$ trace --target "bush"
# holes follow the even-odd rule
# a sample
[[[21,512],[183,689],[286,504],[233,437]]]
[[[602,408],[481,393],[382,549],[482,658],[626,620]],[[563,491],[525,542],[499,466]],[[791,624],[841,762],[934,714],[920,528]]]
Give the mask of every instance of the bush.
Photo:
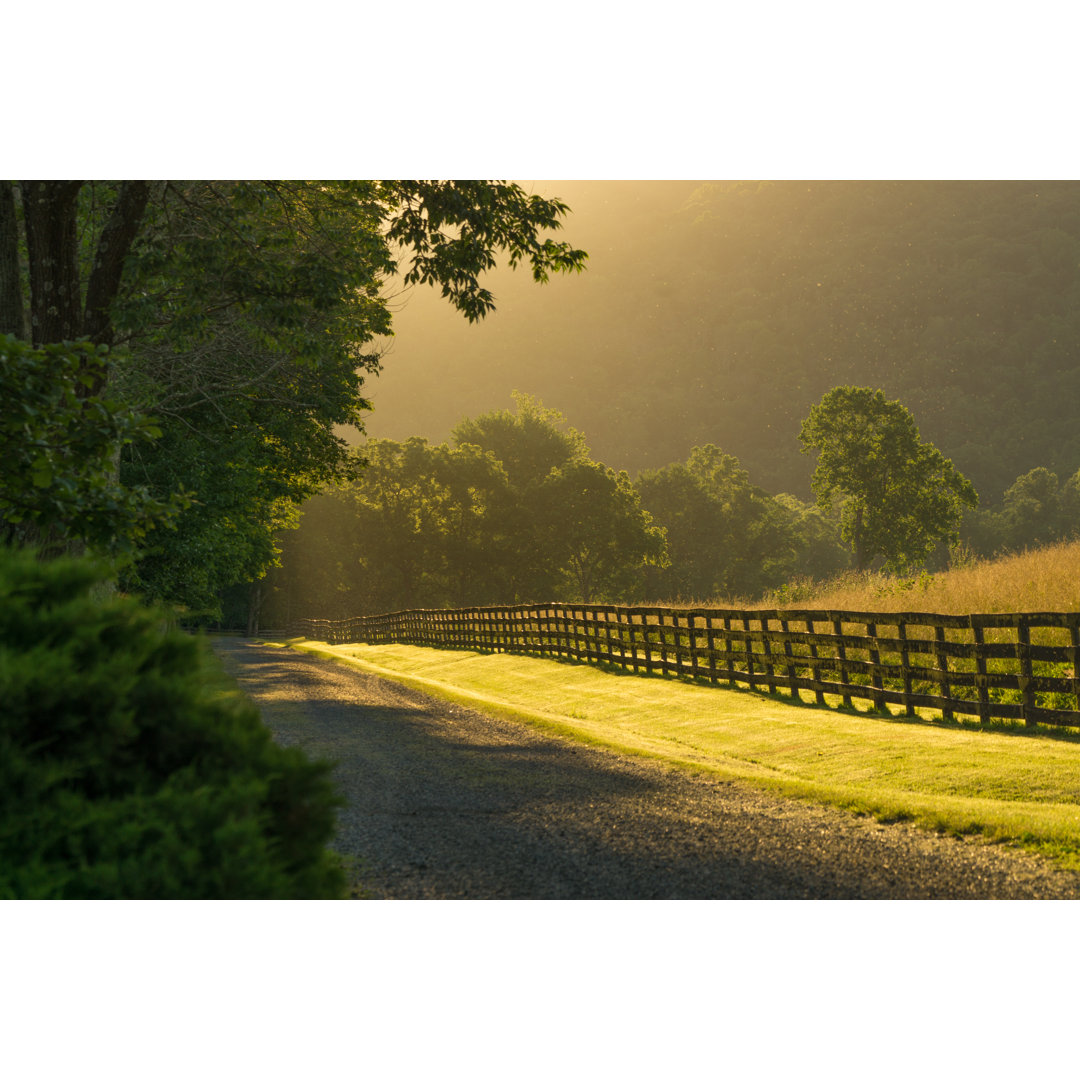
[[[335,898],[344,894],[344,877],[338,858],[327,850],[340,800],[331,785],[328,762],[311,762],[300,750],[275,745],[254,706],[239,695],[217,689],[212,657],[202,641],[166,627],[162,616],[130,600],[99,601],[91,595],[102,574],[91,562],[67,559],[42,563],[29,554],[0,550],[0,898],[188,899]]]

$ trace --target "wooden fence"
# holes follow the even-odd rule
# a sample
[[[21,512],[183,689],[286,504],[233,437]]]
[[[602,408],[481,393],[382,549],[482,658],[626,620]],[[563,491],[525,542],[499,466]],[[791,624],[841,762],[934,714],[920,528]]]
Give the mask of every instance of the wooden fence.
[[[947,720],[957,714],[1080,727],[1080,612],[955,615],[807,610],[668,609],[593,605],[554,604],[462,609],[417,609],[338,621],[299,620],[291,631],[331,643],[399,644],[523,653],[609,665],[638,673],[658,674],[775,691],[783,687],[794,697],[807,690],[821,704],[830,693],[849,706],[854,698],[867,699],[879,710],[889,703],[901,705],[910,716],[918,706],[940,710]]]

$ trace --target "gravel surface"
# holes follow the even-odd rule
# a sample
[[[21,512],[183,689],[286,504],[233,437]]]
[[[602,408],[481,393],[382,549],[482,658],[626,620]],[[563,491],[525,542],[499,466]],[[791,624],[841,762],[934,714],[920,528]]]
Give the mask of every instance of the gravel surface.
[[[1027,853],[928,833],[906,824],[882,825],[868,818],[775,796],[735,782],[716,780],[580,744],[431,698],[355,669],[290,650],[221,637],[212,643],[228,670],[257,704],[277,740],[338,761],[335,775],[348,804],[340,813],[335,849],[356,859],[357,893],[376,899],[1071,899],[1080,897],[1080,876]]]

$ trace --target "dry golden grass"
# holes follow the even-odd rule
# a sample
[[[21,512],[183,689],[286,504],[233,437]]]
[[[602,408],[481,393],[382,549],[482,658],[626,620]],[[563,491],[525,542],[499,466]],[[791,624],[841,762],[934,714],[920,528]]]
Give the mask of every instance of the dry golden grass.
[[[970,564],[935,574],[924,573],[910,578],[897,578],[878,573],[848,573],[827,582],[800,581],[777,590],[756,601],[726,600],[721,605],[754,609],[778,607],[873,611],[920,611],[955,614],[1006,612],[1060,612],[1080,610],[1080,541],[1070,541],[991,560],[973,560]]]

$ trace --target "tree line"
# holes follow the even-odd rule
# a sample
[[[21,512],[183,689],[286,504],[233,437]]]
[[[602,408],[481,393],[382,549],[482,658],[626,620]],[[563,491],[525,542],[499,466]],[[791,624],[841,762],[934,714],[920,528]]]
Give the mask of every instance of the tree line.
[[[750,594],[808,570],[825,576],[849,563],[835,518],[788,495],[773,497],[756,487],[734,457],[709,444],[694,449],[686,461],[641,474],[636,480],[591,458],[584,434],[571,428],[561,414],[525,394],[515,394],[515,410],[500,410],[458,422],[448,443],[436,446],[417,436],[402,442],[375,439],[367,446],[365,467],[358,477],[322,493],[307,504],[298,527],[281,535],[281,566],[270,575],[274,598],[266,616],[281,621],[300,616],[341,617],[407,608],[521,602],[559,598],[592,601]]]
[[[515,394],[515,407],[459,421],[446,444],[433,445],[421,438],[371,441],[361,475],[325,491],[306,504],[298,527],[281,535],[282,562],[269,576],[267,619],[281,624],[300,617],[340,618],[412,608],[456,607],[565,600],[588,602],[722,602],[759,596],[800,578],[826,579],[848,569],[882,568],[896,575],[945,566],[954,558],[1024,547],[1075,535],[1080,528],[1080,472],[1063,485],[1044,467],[1019,478],[1005,493],[1001,506],[981,510],[974,487],[937,448],[922,439],[909,409],[872,388],[836,387],[811,409],[800,430],[803,451],[816,456],[813,505],[785,493],[771,495],[755,485],[737,459],[712,443],[693,448],[687,459],[631,478],[593,459],[583,434],[570,426],[562,414],[526,394]]]

